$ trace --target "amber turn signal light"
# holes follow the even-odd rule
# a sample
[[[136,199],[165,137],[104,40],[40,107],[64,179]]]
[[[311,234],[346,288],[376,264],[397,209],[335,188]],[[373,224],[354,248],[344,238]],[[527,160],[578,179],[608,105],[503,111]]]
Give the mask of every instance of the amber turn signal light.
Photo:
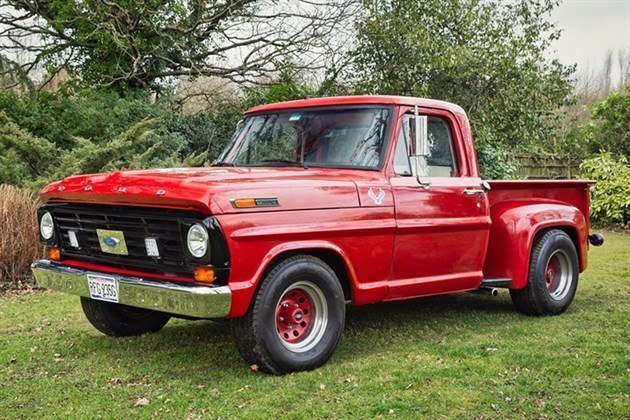
[[[236,199],[232,201],[233,206],[237,208],[249,208],[256,207],[256,202],[254,198],[246,198],[244,199]]]
[[[207,267],[194,267],[194,276],[196,281],[206,283],[213,283],[215,279],[215,273],[213,268]]]
[[[61,257],[60,249],[56,247],[50,247],[48,251],[49,260],[58,261],[62,258]]]

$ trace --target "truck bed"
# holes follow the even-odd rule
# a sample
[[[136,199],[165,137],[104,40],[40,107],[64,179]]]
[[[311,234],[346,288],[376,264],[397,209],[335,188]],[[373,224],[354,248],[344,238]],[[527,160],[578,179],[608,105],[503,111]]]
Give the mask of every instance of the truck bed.
[[[588,191],[589,187],[596,182],[589,180],[496,180],[494,181],[489,181],[491,188],[488,195],[491,208],[498,203],[509,201],[525,201],[533,203],[537,201],[546,202],[554,202],[568,204],[577,208],[585,215],[588,224],[590,201]]]
[[[512,287],[518,289],[526,286],[530,254],[535,235],[539,231],[547,227],[560,226],[572,239],[578,252],[580,272],[586,269],[588,244],[590,196],[589,187],[595,181],[581,180],[549,180],[515,181],[499,180],[489,182],[491,189],[488,193],[492,223],[487,253],[483,271],[486,278],[510,279]]]

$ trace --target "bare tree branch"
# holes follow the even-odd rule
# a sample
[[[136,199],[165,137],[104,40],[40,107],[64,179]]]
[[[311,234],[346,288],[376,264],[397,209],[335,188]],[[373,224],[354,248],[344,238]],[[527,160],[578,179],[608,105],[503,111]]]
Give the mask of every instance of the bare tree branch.
[[[22,65],[28,73],[41,66],[53,69],[65,68],[72,76],[85,82],[123,87],[149,87],[158,84],[165,78],[176,76],[217,76],[239,83],[256,83],[276,73],[281,63],[289,61],[296,67],[313,71],[325,68],[338,57],[349,36],[346,31],[353,26],[360,7],[357,0],[219,0],[212,1],[178,0],[149,1],[101,0],[68,1],[63,11],[51,7],[48,0],[7,0],[8,6],[0,6],[0,49],[25,53],[31,58]]]

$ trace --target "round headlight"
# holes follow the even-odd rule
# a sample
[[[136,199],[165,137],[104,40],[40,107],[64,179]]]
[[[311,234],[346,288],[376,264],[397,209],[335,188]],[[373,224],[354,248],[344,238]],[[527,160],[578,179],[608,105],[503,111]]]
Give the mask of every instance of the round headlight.
[[[206,254],[208,247],[209,240],[208,234],[204,226],[200,224],[194,224],[189,230],[187,236],[187,243],[188,249],[193,256],[197,258],[201,258]]]
[[[54,224],[52,216],[49,212],[45,212],[42,216],[40,220],[40,232],[42,237],[46,240],[52,239],[54,232]]]

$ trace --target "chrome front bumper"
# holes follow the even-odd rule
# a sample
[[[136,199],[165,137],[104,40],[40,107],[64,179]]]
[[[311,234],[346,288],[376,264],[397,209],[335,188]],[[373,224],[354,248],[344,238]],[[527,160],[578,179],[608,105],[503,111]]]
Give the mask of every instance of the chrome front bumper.
[[[227,316],[230,310],[231,302],[231,292],[228,286],[204,286],[177,284],[165,281],[151,280],[135,277],[106,273],[74,268],[46,260],[40,260],[33,263],[31,267],[38,284],[42,287],[90,298],[87,279],[88,274],[107,276],[116,278],[118,282],[119,304],[148,309],[179,315],[202,318],[221,318]]]

